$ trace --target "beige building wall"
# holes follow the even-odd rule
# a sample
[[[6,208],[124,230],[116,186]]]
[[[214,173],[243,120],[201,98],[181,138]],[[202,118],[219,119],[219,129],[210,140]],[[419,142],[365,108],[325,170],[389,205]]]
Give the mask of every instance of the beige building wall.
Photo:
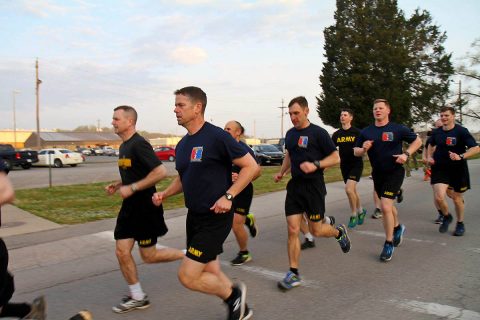
[[[173,147],[177,145],[178,143],[182,138],[183,137],[174,136],[176,137],[163,137],[159,138],[149,139],[150,144],[154,147],[163,146],[168,146]]]
[[[15,147],[13,148],[20,149],[25,147],[25,141],[29,138],[32,133],[31,131],[23,131],[25,130],[19,131],[18,129],[15,133],[13,130],[2,130],[4,131],[0,131],[0,143],[3,144],[10,144]]]

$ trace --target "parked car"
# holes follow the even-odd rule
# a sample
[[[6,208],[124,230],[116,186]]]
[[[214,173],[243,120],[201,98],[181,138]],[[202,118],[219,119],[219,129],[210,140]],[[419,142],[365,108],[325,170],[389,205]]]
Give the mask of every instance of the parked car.
[[[260,165],[273,164],[282,164],[284,157],[284,153],[278,150],[274,145],[268,144],[260,144],[258,145],[254,145],[252,149],[253,149],[257,161]]]
[[[27,150],[19,151],[15,149],[12,145],[8,144],[0,144],[0,157],[4,162],[7,170],[11,170],[15,166],[20,166],[24,169],[29,169],[32,165],[34,163],[38,162],[37,152],[32,150]]]
[[[156,155],[159,160],[162,160],[175,161],[176,156],[175,153],[175,149],[171,147],[165,146],[161,146],[163,147],[159,147],[154,150]]]
[[[92,154],[93,155],[97,156],[104,155],[104,153],[103,149],[99,148],[92,148],[90,149]]]
[[[114,148],[107,146],[103,148],[103,154],[107,156],[116,156],[117,154],[116,149],[112,149]]]
[[[87,148],[79,147],[77,147],[76,150],[76,152],[81,153],[83,155],[88,156],[92,154],[91,150]]]
[[[49,149],[43,149],[38,152],[38,157],[39,161],[34,165],[43,166],[52,166],[58,168],[62,167],[65,165],[69,165],[74,167],[83,162],[84,158],[80,153],[72,151],[67,149],[55,148],[51,148]]]

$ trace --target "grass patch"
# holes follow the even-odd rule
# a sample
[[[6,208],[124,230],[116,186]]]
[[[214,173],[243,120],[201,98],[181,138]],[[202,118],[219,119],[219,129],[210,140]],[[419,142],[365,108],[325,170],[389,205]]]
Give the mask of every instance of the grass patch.
[[[99,183],[52,187],[53,188],[41,188],[20,190],[16,191],[16,198],[15,205],[22,209],[38,216],[60,224],[76,224],[116,217],[121,205],[121,199],[118,195],[112,196],[107,196],[104,189],[108,182]],[[285,177],[278,183],[273,182],[273,177],[279,170],[280,166],[273,166],[269,167],[262,167],[262,174],[254,183],[255,195],[284,190],[290,177]],[[183,193],[169,198],[164,204],[164,209],[166,210],[184,207]],[[342,180],[339,166],[335,166],[325,171],[325,180],[327,183]],[[157,190],[162,190],[168,186],[174,177],[169,177],[157,184]],[[367,160],[364,164],[364,175],[369,175],[371,171],[370,163]]]

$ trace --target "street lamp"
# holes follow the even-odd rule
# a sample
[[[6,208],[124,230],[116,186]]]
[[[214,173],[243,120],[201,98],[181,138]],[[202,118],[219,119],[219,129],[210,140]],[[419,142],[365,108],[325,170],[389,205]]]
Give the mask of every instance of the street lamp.
[[[14,140],[14,148],[18,147],[17,146],[16,131],[16,102],[15,95],[20,93],[21,92],[17,90],[13,90],[12,92],[13,102],[13,122]]]

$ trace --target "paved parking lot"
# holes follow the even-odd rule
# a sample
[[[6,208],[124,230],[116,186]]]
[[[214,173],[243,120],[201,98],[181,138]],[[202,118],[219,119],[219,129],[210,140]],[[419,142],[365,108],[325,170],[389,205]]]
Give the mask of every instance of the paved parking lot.
[[[16,190],[20,189],[46,187],[50,185],[50,179],[53,186],[89,183],[114,181],[120,178],[116,162],[118,158],[105,156],[91,156],[86,158],[86,162],[75,167],[68,166],[61,168],[33,167],[28,170],[17,168],[8,173]],[[167,169],[169,175],[175,175],[176,173],[174,162],[163,162]]]

